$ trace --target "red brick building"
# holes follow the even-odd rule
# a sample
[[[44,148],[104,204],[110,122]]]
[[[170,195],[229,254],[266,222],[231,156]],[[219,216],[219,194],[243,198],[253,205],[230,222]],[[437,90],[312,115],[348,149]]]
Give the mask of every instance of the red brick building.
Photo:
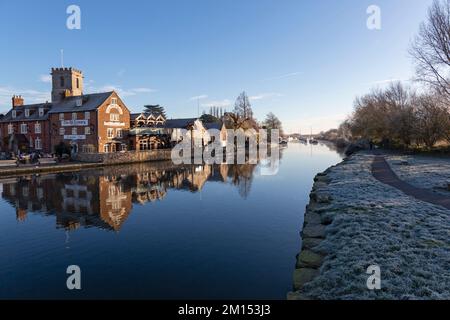
[[[2,151],[21,152],[26,153],[36,151],[47,153],[53,153],[56,146],[62,143],[71,148],[72,153],[87,152],[91,153],[100,152],[113,152],[127,150],[127,136],[130,126],[130,112],[116,92],[110,92],[90,94],[83,94],[83,76],[81,71],[71,68],[52,68],[52,101],[40,104],[30,105],[25,105],[22,96],[13,96],[12,101],[12,108],[0,121],[0,147]]]
[[[13,96],[12,101],[12,108],[0,121],[0,148],[4,151],[11,151],[16,153],[21,152],[27,152],[34,151],[47,152],[51,149],[50,142],[50,134],[48,117],[48,113],[51,108],[51,104],[47,103],[28,105],[24,105],[24,99],[20,96]]]

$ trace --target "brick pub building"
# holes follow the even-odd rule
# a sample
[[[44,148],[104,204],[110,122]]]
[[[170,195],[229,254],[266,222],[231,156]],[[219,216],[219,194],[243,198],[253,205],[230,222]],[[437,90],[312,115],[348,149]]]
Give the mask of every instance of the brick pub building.
[[[0,121],[0,147],[2,151],[18,152],[18,151],[26,153],[36,151],[47,153],[53,153],[56,146],[62,143],[71,148],[71,153],[100,153],[127,150],[127,137],[130,126],[130,112],[116,92],[111,92],[88,94],[83,94],[83,75],[81,71],[71,68],[52,68],[52,101],[40,104],[25,105],[22,96],[13,96],[12,101],[12,108]]]

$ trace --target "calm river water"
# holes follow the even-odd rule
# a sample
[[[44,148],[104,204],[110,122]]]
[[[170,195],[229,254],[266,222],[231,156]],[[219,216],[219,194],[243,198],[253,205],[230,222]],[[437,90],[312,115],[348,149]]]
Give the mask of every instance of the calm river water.
[[[261,176],[257,165],[230,166],[196,166],[176,167],[168,163],[119,166],[73,173],[56,174],[0,180],[0,298],[129,298],[176,299],[285,299],[287,292],[292,291],[292,277],[300,244],[299,232],[303,222],[304,211],[315,174],[340,161],[341,156],[326,145],[310,146],[293,143],[283,150],[279,172],[274,176]],[[69,265],[78,265],[81,269],[81,291],[69,291],[66,286],[66,270]]]

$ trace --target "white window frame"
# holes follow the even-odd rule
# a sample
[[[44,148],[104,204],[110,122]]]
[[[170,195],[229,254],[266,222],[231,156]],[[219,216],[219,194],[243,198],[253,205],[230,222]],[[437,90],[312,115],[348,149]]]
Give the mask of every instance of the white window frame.
[[[65,128],[61,127],[59,129],[59,135],[65,135]]]
[[[42,141],[39,137],[35,139],[35,149],[38,150],[42,150]]]
[[[39,118],[40,117],[44,116],[44,108],[39,108],[39,112],[38,110],[39,114]]]
[[[25,116],[27,119],[30,115],[30,110],[29,109],[25,109]]]
[[[14,132],[14,125],[10,123],[9,125],[8,123],[8,134],[13,134]]]
[[[78,132],[77,127],[72,127],[72,131],[71,129],[72,135],[78,135]]]
[[[115,113],[111,113],[110,116],[110,121],[113,122],[119,122],[120,120],[120,114]]]
[[[12,110],[12,117],[14,120],[17,116],[17,111],[16,110]]]
[[[85,135],[90,135],[91,133],[90,127],[85,127],[84,130]]]
[[[123,138],[123,133],[122,129],[116,129],[116,137],[119,138]]]
[[[85,112],[84,115],[84,119],[86,120],[90,120],[90,112]]]
[[[72,114],[72,120],[77,120],[77,113],[75,112],[73,113]]]
[[[22,123],[20,127],[20,133],[23,134],[27,134],[28,132],[28,125],[26,123]]]
[[[42,132],[41,123],[37,122],[35,124],[35,134],[41,134]]]
[[[116,104],[117,106],[117,98],[111,98],[111,105],[115,106]]]
[[[110,153],[110,145],[109,144],[105,144],[103,149],[104,153]]]
[[[64,121],[65,119],[64,113],[60,113],[59,115],[59,119],[60,121]]]
[[[110,139],[114,138],[114,129],[110,128],[108,128],[107,131],[107,138]]]

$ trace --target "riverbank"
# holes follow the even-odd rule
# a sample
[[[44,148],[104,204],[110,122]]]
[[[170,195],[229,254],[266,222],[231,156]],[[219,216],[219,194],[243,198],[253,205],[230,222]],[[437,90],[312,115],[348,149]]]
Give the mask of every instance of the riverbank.
[[[294,278],[295,292],[288,294],[289,299],[450,299],[450,275],[448,271],[450,264],[450,210],[415,199],[395,188],[384,184],[374,178],[371,171],[374,155],[359,152],[336,166],[330,168],[316,177],[310,201],[305,214],[305,222],[302,234],[302,250],[298,257]],[[381,290],[374,291],[367,289],[367,268],[372,265],[379,265],[381,270]],[[392,165],[394,171],[399,172],[399,177],[415,174],[415,179],[420,179],[420,160],[416,165],[410,160],[413,165]],[[388,162],[399,161],[392,156],[387,156]]]
[[[98,153],[92,154],[79,154],[75,159],[75,161],[61,164],[37,165],[30,165],[15,167],[10,167],[0,168],[0,178],[9,178],[24,175],[75,171],[79,171],[94,168],[109,166],[140,163],[151,162],[163,162],[171,159],[171,149],[166,150],[156,150],[136,152],[129,151],[129,152],[106,153],[102,154]]]

